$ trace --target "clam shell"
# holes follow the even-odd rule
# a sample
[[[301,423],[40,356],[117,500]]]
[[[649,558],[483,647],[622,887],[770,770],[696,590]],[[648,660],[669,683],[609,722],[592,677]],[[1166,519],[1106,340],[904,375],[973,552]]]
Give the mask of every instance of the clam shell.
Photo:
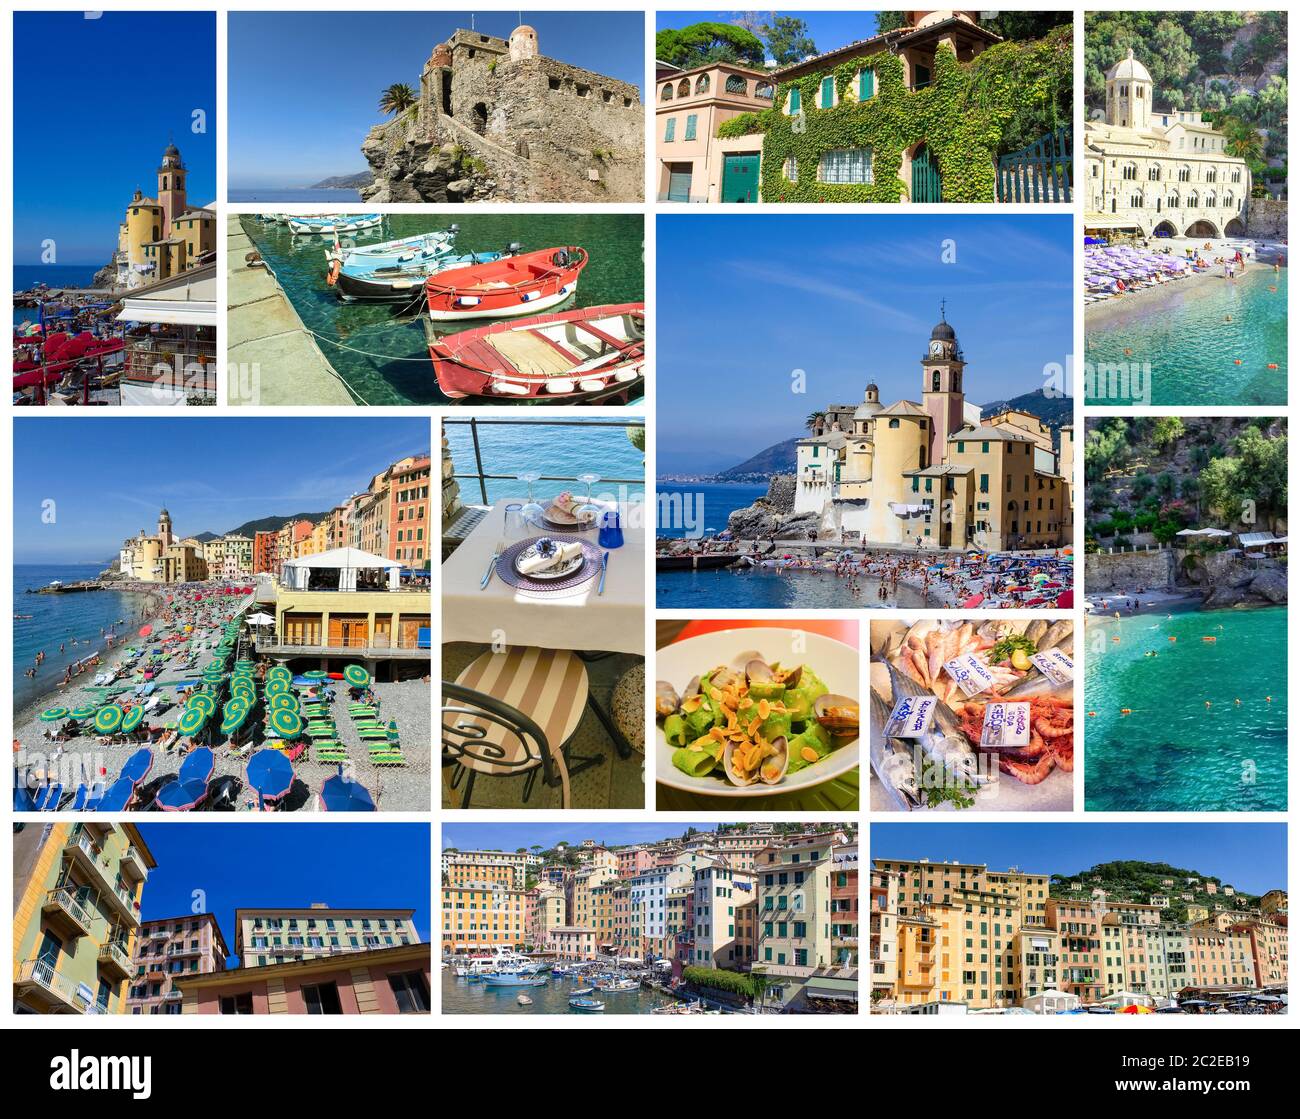
[[[776,749],[777,753],[763,760],[758,769],[758,775],[763,784],[775,785],[784,780],[788,767],[788,745],[785,736],[779,736],[770,743]]]
[[[734,755],[737,745],[734,741],[728,741],[724,748],[722,760],[724,772],[727,779],[731,784],[740,787],[745,787],[756,783],[759,779],[756,773],[753,777],[746,777],[737,772],[733,765]]]
[[[680,698],[670,682],[662,680],[656,680],[655,713],[660,717],[666,717],[676,712],[680,704]]]
[[[859,734],[860,717],[858,701],[848,697],[831,693],[827,693],[814,700],[814,709],[818,722],[834,736]]]

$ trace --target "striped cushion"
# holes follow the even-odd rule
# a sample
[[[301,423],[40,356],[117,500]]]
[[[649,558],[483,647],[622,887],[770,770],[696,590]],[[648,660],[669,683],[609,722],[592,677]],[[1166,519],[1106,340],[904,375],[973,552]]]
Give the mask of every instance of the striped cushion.
[[[457,684],[484,693],[521,711],[539,725],[552,749],[557,751],[575,732],[583,714],[588,694],[588,680],[585,665],[573,652],[513,646],[499,653],[488,651],[471,663],[456,680]],[[453,734],[452,741],[463,742],[472,755],[492,753],[492,745],[506,752],[500,763],[466,755],[459,762],[479,772],[497,774],[521,773],[542,763],[540,757],[528,757],[528,750],[510,730],[491,720],[460,716],[457,723],[484,728],[484,739],[463,739]]]

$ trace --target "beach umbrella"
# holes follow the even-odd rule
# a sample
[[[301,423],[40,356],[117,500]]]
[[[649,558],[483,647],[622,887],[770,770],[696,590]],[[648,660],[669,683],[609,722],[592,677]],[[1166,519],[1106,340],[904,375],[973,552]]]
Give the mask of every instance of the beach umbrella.
[[[142,783],[152,768],[153,760],[153,751],[146,747],[138,750],[129,757],[124,764],[120,773],[120,778],[130,780],[135,786]]]
[[[301,710],[300,706],[296,697],[290,693],[280,693],[270,697],[267,702],[269,711],[273,712],[277,710],[288,710],[296,712]]]
[[[130,733],[137,729],[143,721],[144,715],[144,711],[143,707],[135,706],[125,713],[120,726],[120,730],[126,733]]]
[[[83,705],[72,709],[69,713],[70,717],[78,719],[82,719],[93,718],[96,708],[92,705]]]
[[[246,769],[246,779],[249,786],[258,792],[261,797],[273,801],[280,799],[290,791],[293,781],[293,767],[285,755],[273,749],[263,749],[256,752],[250,757]]]
[[[208,794],[208,781],[194,780],[183,781],[179,779],[166,785],[155,794],[154,803],[164,811],[190,811],[203,802]]]
[[[265,693],[269,696],[280,694],[287,694],[290,690],[290,681],[277,677],[273,679],[268,678],[264,688]]]
[[[181,716],[177,724],[177,728],[180,733],[191,737],[198,733],[206,723],[210,713],[199,707],[187,707]]]
[[[232,707],[228,703],[223,712],[223,717],[220,726],[220,733],[226,736],[231,735],[241,727],[247,719],[250,709],[246,707]]]
[[[345,681],[350,685],[357,688],[365,688],[371,681],[370,674],[360,665],[352,664],[345,667],[343,671]]]
[[[338,812],[345,811],[374,812],[376,808],[372,794],[359,782],[340,773],[323,782],[319,795],[320,808],[324,811]]]
[[[121,707],[114,704],[110,704],[99,709],[96,713],[94,719],[94,725],[96,730],[104,734],[111,734],[117,731],[123,720],[125,712]]]
[[[211,778],[215,770],[215,754],[209,747],[200,747],[191,751],[186,757],[179,770],[178,777],[180,782],[200,781],[206,784]]]
[[[281,738],[292,739],[301,735],[304,726],[302,718],[296,710],[282,707],[272,711],[270,715],[270,726]]]
[[[69,709],[65,707],[59,706],[44,711],[40,716],[40,721],[51,722],[59,721],[66,718],[70,715]]]
[[[314,680],[324,680],[328,678],[328,672],[318,669],[306,672],[302,674],[305,679]]]
[[[153,631],[153,626],[149,624],[141,626],[138,632],[139,636],[143,638],[149,637]]]
[[[196,709],[202,711],[205,718],[214,713],[217,707],[217,701],[211,693],[205,692],[195,692],[188,699],[186,705],[187,709]]]

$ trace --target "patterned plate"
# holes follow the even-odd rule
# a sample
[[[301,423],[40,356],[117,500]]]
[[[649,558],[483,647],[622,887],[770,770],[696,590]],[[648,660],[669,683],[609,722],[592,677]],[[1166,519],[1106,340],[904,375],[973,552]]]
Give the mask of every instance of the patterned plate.
[[[571,574],[558,580],[543,580],[519,574],[514,567],[515,557],[535,544],[538,538],[530,538],[511,545],[497,559],[496,574],[506,584],[526,591],[553,592],[571,589],[582,585],[598,575],[602,552],[593,544],[584,540],[579,542],[583,548],[584,558],[582,565]]]

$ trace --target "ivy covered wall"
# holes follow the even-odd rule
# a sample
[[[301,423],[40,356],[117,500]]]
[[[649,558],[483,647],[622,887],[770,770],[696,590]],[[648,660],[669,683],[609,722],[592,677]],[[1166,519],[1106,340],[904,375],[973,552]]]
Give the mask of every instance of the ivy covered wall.
[[[910,194],[911,186],[900,177],[904,152],[924,142],[940,172],[944,202],[995,202],[996,159],[1009,137],[1023,133],[1027,117],[1043,119],[1043,134],[1069,122],[1068,104],[1072,78],[1072,29],[1067,25],[1038,41],[1001,43],[961,65],[946,43],[936,49],[931,85],[912,92],[904,83],[902,60],[887,52],[846,61],[833,68],[779,85],[772,108],[735,117],[718,126],[719,139],[762,133],[761,193],[766,202],[897,202]],[[823,183],[817,180],[818,162],[823,151],[868,147],[872,150],[872,184]],[[874,96],[859,102],[857,76],[865,66],[875,71]],[[820,88],[826,77],[833,78],[837,95],[834,107],[821,108]],[[791,89],[798,86],[801,115],[785,114]],[[797,183],[785,178],[784,169],[788,158],[797,160]]]

